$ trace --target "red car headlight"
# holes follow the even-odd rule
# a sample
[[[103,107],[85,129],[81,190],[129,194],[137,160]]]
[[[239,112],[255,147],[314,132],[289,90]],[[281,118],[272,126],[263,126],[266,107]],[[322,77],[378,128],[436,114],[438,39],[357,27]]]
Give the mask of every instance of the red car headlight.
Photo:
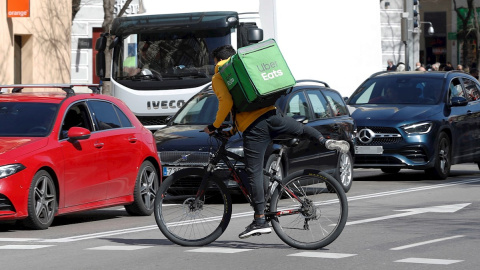
[[[10,165],[6,165],[0,166],[0,179],[3,178],[7,177],[21,171],[26,168],[24,165],[20,164],[8,164]]]

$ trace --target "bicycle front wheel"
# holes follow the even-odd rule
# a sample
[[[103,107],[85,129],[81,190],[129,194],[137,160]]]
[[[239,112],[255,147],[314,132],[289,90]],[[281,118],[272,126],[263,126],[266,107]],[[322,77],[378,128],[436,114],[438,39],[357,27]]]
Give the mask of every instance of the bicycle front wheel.
[[[344,191],[338,181],[328,174],[317,170],[303,170],[294,173],[286,177],[283,181],[285,188],[279,186],[273,194],[271,199],[272,225],[276,233],[284,242],[293,247],[301,249],[318,249],[328,245],[334,241],[341,233],[346,223],[348,215],[348,202]]]
[[[208,184],[205,192],[196,203],[195,198],[203,176],[207,172],[203,169],[195,168],[188,168],[176,172],[170,176],[161,184],[155,200],[154,213],[157,224],[162,233],[170,240],[175,243],[184,246],[201,246],[206,245],[216,240],[226,229],[230,220],[232,212],[232,203],[231,198],[225,185],[220,179],[212,175],[208,179]]]

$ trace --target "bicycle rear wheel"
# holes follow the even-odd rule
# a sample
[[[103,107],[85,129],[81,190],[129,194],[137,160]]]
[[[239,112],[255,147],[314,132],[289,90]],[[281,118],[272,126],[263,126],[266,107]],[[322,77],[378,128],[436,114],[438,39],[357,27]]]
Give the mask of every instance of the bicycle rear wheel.
[[[178,171],[170,176],[161,184],[155,200],[154,213],[157,224],[162,233],[170,240],[175,243],[184,246],[201,246],[206,245],[216,240],[225,230],[229,223],[232,212],[232,203],[230,195],[224,183],[219,179],[213,176],[208,179],[207,189],[196,205],[195,198],[203,175],[207,172],[203,169],[195,168],[189,168]]]
[[[316,249],[324,247],[331,243],[339,236],[343,229],[347,220],[348,214],[348,202],[344,191],[338,181],[328,174],[317,170],[302,170],[294,173],[286,177],[283,182],[287,188],[278,187],[272,196],[270,210],[275,214],[272,218],[271,222],[274,229],[277,234],[284,242],[293,247],[301,249]],[[299,198],[305,202],[303,206],[295,197]]]

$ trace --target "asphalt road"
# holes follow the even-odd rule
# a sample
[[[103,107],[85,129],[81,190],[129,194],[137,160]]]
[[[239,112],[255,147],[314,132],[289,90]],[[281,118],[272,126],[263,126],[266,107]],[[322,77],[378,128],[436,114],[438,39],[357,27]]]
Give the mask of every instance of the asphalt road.
[[[12,224],[0,224],[0,269],[201,269],[399,269],[478,269],[480,264],[478,253],[480,246],[480,171],[475,164],[452,166],[452,177],[442,181],[425,179],[424,172],[405,170],[395,175],[382,174],[379,170],[355,170],[355,180],[352,188],[347,195],[349,200],[349,220],[339,239],[323,249],[312,251],[297,250],[286,245],[274,233],[240,240],[237,235],[252,221],[250,206],[238,201],[233,207],[234,214],[246,214],[233,219],[226,231],[216,242],[201,248],[177,246],[168,241],[157,228],[154,217],[131,217],[120,207],[98,210],[58,217],[47,231],[31,231]]]

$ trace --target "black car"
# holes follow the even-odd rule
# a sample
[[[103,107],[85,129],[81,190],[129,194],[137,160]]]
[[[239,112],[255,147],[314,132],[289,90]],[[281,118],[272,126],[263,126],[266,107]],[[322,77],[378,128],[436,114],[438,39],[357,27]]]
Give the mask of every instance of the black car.
[[[447,72],[384,72],[375,74],[363,82],[347,101],[349,108],[358,128],[355,162],[355,168],[378,168],[387,173],[397,173],[403,168],[423,170],[435,179],[444,179],[448,177],[452,164],[472,162],[480,163],[480,84],[474,77],[459,71]]]
[[[353,157],[355,125],[342,98],[338,92],[329,88],[326,83],[315,81],[299,81],[289,94],[281,97],[276,103],[277,109],[289,116],[304,119],[304,123],[317,129],[327,138],[346,140],[351,144],[352,153],[340,154],[335,151],[327,150],[323,145],[305,140],[301,141],[299,145],[289,149],[282,158],[282,170],[283,175],[305,168],[311,167],[329,172],[341,183],[346,191],[351,188],[353,177]],[[217,145],[203,130],[206,125],[213,123],[218,106],[218,100],[210,87],[201,91],[189,100],[168,123],[167,126],[155,132],[157,147],[163,168],[163,176],[167,176],[176,171],[189,166],[204,166],[208,161],[210,153]],[[230,139],[228,149],[243,155],[242,138],[237,134]],[[273,154],[279,151],[279,146],[273,144],[268,147],[265,158],[265,164],[267,169],[273,159]],[[236,188],[236,183],[232,180],[227,182],[227,186]]]

